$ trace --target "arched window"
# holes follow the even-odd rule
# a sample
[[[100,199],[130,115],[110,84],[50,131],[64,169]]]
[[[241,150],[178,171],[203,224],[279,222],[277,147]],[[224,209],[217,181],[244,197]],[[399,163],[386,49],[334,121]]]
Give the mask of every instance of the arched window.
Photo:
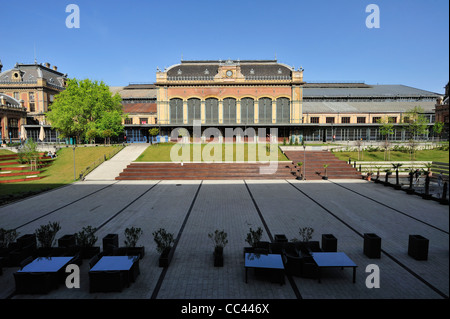
[[[209,123],[213,124],[217,124],[219,121],[219,114],[218,99],[214,98],[209,98],[205,100],[205,121],[208,125]]]
[[[241,99],[241,123],[246,124],[253,124],[254,122],[254,100],[251,98],[245,98]]]
[[[223,123],[226,124],[232,124],[236,123],[236,99],[232,98],[225,98],[223,101]]]
[[[192,124],[194,120],[201,120],[201,108],[200,99],[196,98],[190,98],[192,99],[188,99],[187,105],[188,115],[188,123],[191,124]]]
[[[269,98],[262,98],[258,100],[259,114],[259,123],[269,124],[272,123],[272,100]]]
[[[171,99],[169,104],[170,110],[170,123],[173,124],[183,124],[183,103],[182,99],[176,98],[172,99]]]
[[[290,121],[290,100],[287,98],[282,97],[277,99],[276,112],[276,123],[289,123]]]

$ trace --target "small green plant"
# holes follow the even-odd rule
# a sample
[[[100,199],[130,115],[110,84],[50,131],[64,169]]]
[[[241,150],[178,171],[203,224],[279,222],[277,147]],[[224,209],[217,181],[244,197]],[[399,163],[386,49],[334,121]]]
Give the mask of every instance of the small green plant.
[[[0,248],[8,248],[9,244],[14,243],[19,235],[19,233],[14,229],[6,229],[0,228]]]
[[[22,164],[30,164],[32,160],[37,158],[39,154],[38,155],[37,147],[37,143],[34,142],[32,138],[29,138],[23,145],[20,149],[18,153],[18,161]]]
[[[128,247],[136,247],[138,241],[143,232],[141,228],[130,227],[132,228],[126,228],[125,231],[125,236],[126,240],[124,242],[125,246]]]
[[[97,229],[91,226],[85,226],[87,227],[83,227],[81,231],[75,234],[77,245],[84,248],[91,247],[93,247],[95,243],[96,243],[98,239],[99,238],[95,236],[95,233]]]
[[[152,234],[157,245],[157,248],[156,248],[159,253],[161,253],[167,249],[172,247],[172,246],[174,242],[174,236],[172,233],[168,233],[165,229],[161,228],[160,229],[152,233]]]
[[[299,229],[299,233],[301,237],[303,242],[307,242],[312,239],[312,234],[314,233],[314,229],[311,227],[304,227]]]
[[[261,239],[263,232],[262,228],[260,227],[259,226],[257,230],[253,230],[252,228],[249,229],[249,233],[247,234],[246,241],[251,247],[256,247],[257,244]]]
[[[46,225],[41,225],[35,232],[37,240],[40,244],[40,247],[45,248],[51,248],[53,245],[55,241],[56,235],[61,228],[59,223],[57,222],[50,222]]]
[[[208,236],[213,242],[214,243],[214,247],[220,247],[224,248],[227,244],[228,242],[227,238],[227,234],[224,230],[220,231],[216,229],[214,233],[209,233]]]
[[[329,165],[330,164],[324,164],[323,166],[325,170],[325,177],[327,177],[327,169]]]

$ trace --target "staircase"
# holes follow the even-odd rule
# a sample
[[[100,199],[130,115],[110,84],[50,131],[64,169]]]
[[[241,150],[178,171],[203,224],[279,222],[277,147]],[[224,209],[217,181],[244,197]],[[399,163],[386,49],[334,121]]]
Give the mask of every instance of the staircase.
[[[29,164],[20,164],[18,160],[18,155],[14,154],[0,155],[0,184],[14,183],[42,179],[41,173],[43,172],[42,168],[49,166],[53,160],[49,157],[48,157],[43,153],[39,153],[40,157],[38,159],[37,168],[33,170]]]
[[[359,172],[345,161],[340,160],[332,153],[328,151],[285,151],[285,154],[296,166],[298,162],[303,162],[305,166],[300,168],[301,174],[305,171],[306,180],[318,180],[325,176],[325,171],[324,164],[328,164],[327,173],[328,178],[333,179],[361,179],[362,177],[360,172]]]
[[[118,180],[235,180],[280,179],[295,179],[295,177],[291,172],[291,162],[279,162],[275,164],[275,172],[270,171],[271,167],[266,163],[185,163],[182,165],[179,163],[145,163],[133,162],[124,169],[115,179]]]

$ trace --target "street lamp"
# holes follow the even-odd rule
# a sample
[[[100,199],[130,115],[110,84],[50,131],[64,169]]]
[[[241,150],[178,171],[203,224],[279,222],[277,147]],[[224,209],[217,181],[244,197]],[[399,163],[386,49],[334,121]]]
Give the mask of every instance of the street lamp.
[[[76,144],[73,148],[73,154],[74,170],[74,181],[76,181],[76,173],[75,158],[75,154]]]
[[[302,140],[302,145],[304,150],[304,154],[303,169],[303,179],[306,180],[306,168],[305,170],[306,164],[306,146],[304,140],[304,136]]]

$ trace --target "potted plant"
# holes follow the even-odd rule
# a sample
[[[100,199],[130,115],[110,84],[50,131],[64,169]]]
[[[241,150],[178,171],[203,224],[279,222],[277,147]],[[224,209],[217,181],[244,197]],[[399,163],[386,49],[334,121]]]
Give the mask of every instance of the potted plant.
[[[398,164],[392,164],[393,168],[395,169],[396,175],[396,183],[394,187],[396,189],[401,189],[401,186],[399,182],[399,168],[404,165],[400,163],[396,163]]]
[[[381,166],[375,166],[375,167],[377,171],[377,173],[375,181],[377,183],[379,183],[379,179]]]
[[[217,267],[222,267],[223,265],[223,248],[227,245],[228,241],[227,238],[227,234],[224,230],[220,231],[216,229],[214,233],[209,233],[208,236],[213,242],[214,244],[214,266]]]
[[[303,175],[301,171],[303,164],[303,162],[299,162],[297,163],[298,167],[298,170],[297,170],[299,174],[297,177],[297,179],[301,179],[301,180],[303,179]]]
[[[6,259],[11,251],[13,251],[15,247],[14,248],[14,243],[19,235],[19,233],[14,229],[6,229],[0,228],[0,257],[4,257]]]
[[[168,267],[170,263],[171,259],[173,255],[172,245],[174,244],[174,236],[172,233],[168,233],[165,229],[161,228],[153,233],[152,234],[157,245],[157,250],[160,254],[159,263],[159,267]]]
[[[50,222],[46,225],[41,225],[35,232],[37,240],[39,244],[39,247],[36,254],[40,257],[44,257],[48,256],[52,253],[53,249],[53,245],[55,241],[56,235],[61,228],[59,222]]]
[[[125,234],[125,238],[126,238],[124,242],[126,249],[126,254],[129,256],[137,256],[141,259],[144,257],[145,253],[145,247],[143,246],[137,247],[137,243],[140,237],[143,233],[142,229],[140,228],[132,227],[130,228],[126,228],[124,232]]]
[[[328,168],[329,164],[324,164],[323,166],[325,170],[325,176],[321,177],[323,178],[321,179],[328,180],[327,171],[327,166]]]
[[[256,250],[255,249],[260,241],[263,233],[262,227],[258,227],[255,231],[251,228],[250,228],[245,240],[250,246],[251,247],[244,247],[244,255],[245,257],[245,253],[252,253]]]
[[[81,257],[84,259],[89,259],[100,253],[100,246],[94,246],[98,239],[95,235],[96,229],[91,226],[87,226],[82,228],[82,230],[76,234],[75,234],[77,246],[81,249]]]

